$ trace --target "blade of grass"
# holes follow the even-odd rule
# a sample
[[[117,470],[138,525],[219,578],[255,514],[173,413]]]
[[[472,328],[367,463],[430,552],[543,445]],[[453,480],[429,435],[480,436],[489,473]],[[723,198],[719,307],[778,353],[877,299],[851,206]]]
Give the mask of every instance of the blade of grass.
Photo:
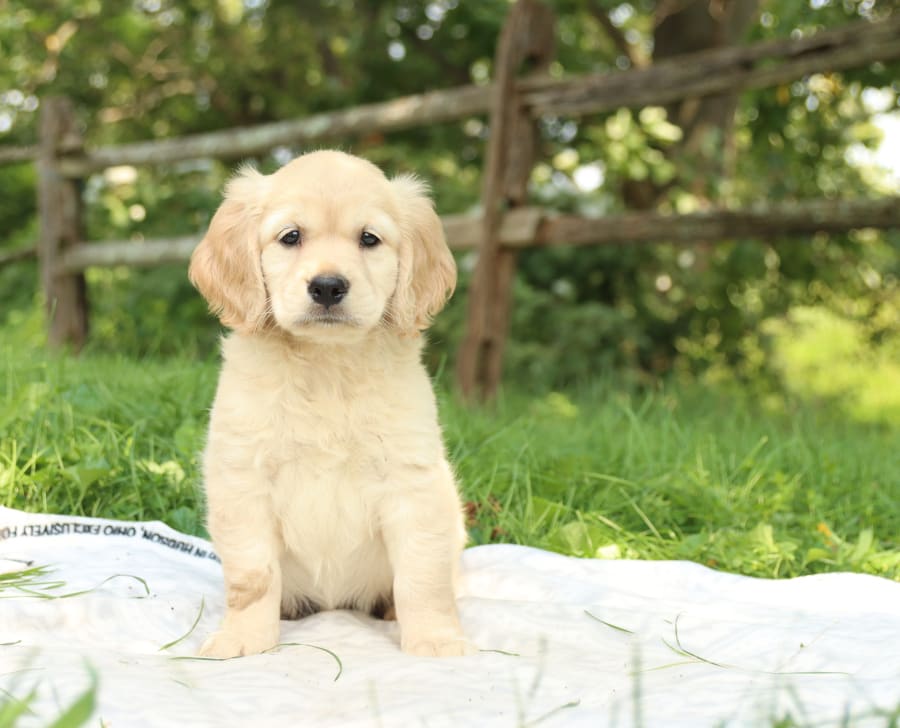
[[[35,686],[30,693],[23,698],[18,698],[5,690],[0,689],[9,698],[0,707],[0,728],[12,728],[16,725],[19,718],[26,713],[34,714],[30,706],[36,696],[37,689]]]
[[[159,651],[166,650],[178,644],[191,635],[202,617],[205,604],[202,596],[200,606],[196,617],[189,630],[183,635],[159,648]]]
[[[91,684],[48,728],[77,728],[87,723],[96,708],[96,697],[98,681],[96,672],[90,667]]]
[[[662,537],[655,526],[644,512],[632,498],[620,487],[619,490],[624,499],[628,502],[641,519],[655,536],[662,542]]]
[[[674,648],[663,639],[664,643],[679,654],[693,658],[701,662],[725,669],[732,668],[733,666],[718,663],[702,657],[684,648],[681,642],[679,632],[679,620],[682,615],[680,614],[676,616],[674,623],[674,632],[677,649]]]
[[[635,634],[635,631],[608,622],[598,617],[587,610],[583,610],[586,615],[595,620],[613,629],[624,633],[631,634]]]
[[[681,656],[691,658],[691,662],[707,664],[722,669],[729,669],[747,673],[776,676],[809,675],[841,675],[848,676],[852,673],[841,671],[775,671],[746,668],[740,666],[715,662],[685,648],[681,642],[678,630],[678,621],[682,615],[678,614],[674,622],[675,646],[668,642],[665,638],[661,638],[663,643],[671,650]],[[670,665],[653,668],[651,670],[661,669],[679,664],[691,664],[689,663],[674,663]]]
[[[140,583],[144,588],[145,594],[130,598],[143,598],[150,595],[150,589],[145,579],[129,574],[115,574],[108,577],[95,586],[91,588],[63,594],[50,594],[23,586],[13,584],[8,587],[23,593],[13,595],[0,594],[0,599],[31,598],[56,600],[54,599],[65,599],[80,596],[94,592],[110,581],[119,578],[125,578],[132,579]],[[65,581],[36,584],[47,589],[55,589],[65,585]]]
[[[580,705],[580,699],[577,699],[556,707],[552,709],[543,715],[522,725],[526,726],[535,726],[564,710],[576,707]]]
[[[337,663],[338,667],[338,671],[334,678],[335,683],[341,676],[343,669],[342,663],[338,655],[329,649],[319,646],[306,643],[292,642],[287,643],[280,643],[265,651],[265,653],[269,653],[282,647],[297,646],[305,647],[315,649],[329,654]]]
[[[16,580],[25,580],[35,576],[43,576],[51,571],[51,567],[45,565],[43,566],[38,566],[16,571],[11,571],[0,573],[0,589],[4,586],[3,582],[8,582]]]
[[[700,656],[671,644],[665,638],[661,638],[662,642],[673,652],[683,657],[689,657],[693,662],[709,664],[709,665],[723,669],[734,669],[735,666],[718,663]]]
[[[235,658],[221,658],[201,656],[183,655],[185,656],[171,656],[167,659],[174,660],[199,661],[224,661]]]

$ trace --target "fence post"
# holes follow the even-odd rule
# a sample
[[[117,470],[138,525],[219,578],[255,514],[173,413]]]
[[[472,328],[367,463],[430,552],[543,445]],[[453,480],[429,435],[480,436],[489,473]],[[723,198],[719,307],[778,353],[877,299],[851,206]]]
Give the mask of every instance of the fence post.
[[[87,303],[84,273],[63,273],[59,265],[62,252],[82,239],[81,203],[81,180],[66,179],[61,173],[59,163],[61,155],[81,152],[84,142],[77,125],[71,100],[61,97],[48,97],[41,101],[38,156],[37,160],[38,180],[38,203],[40,230],[38,249],[41,283],[44,292],[48,321],[48,342],[54,346],[69,344],[76,350],[83,345],[87,332]]]
[[[458,382],[465,398],[491,399],[496,393],[502,374],[503,353],[508,332],[512,288],[516,267],[516,251],[501,247],[499,236],[502,220],[507,211],[527,204],[527,188],[536,150],[537,130],[516,87],[516,80],[525,65],[532,72],[544,70],[549,66],[555,49],[555,20],[551,10],[536,0],[519,0],[510,10],[502,30],[495,54],[486,161],[482,191],[483,220],[482,238],[468,296],[468,313],[466,333],[460,349],[457,370]]]

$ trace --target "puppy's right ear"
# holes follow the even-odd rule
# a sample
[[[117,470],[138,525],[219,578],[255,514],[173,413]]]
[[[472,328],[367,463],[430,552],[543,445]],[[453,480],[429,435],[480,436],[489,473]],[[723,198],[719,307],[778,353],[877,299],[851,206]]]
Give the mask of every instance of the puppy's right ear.
[[[264,326],[267,318],[267,296],[262,273],[257,238],[257,232],[267,185],[267,177],[249,166],[243,168],[225,186],[225,199],[213,217],[206,235],[192,254],[189,270],[189,279],[208,302],[211,310],[225,326],[246,333],[258,330]]]

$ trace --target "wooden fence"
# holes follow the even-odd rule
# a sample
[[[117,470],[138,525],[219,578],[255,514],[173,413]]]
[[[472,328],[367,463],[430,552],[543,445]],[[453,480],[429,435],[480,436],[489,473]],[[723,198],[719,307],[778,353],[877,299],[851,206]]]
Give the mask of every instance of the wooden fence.
[[[537,0],[519,0],[509,11],[496,50],[492,84],[460,87],[286,121],[169,139],[86,149],[67,98],[42,98],[37,146],[0,149],[0,164],[33,160],[38,164],[40,236],[36,249],[48,308],[50,344],[82,345],[88,331],[87,295],[83,272],[88,266],[145,266],[188,259],[200,236],[133,241],[84,241],[81,190],[86,176],[117,165],[157,165],[197,158],[233,159],[267,152],[280,145],[303,146],[332,139],[462,119],[488,113],[491,132],[486,151],[481,218],[457,215],[442,217],[451,248],[479,250],[469,294],[467,327],[458,359],[458,383],[467,397],[491,398],[500,383],[517,251],[530,246],[646,243],[653,241],[688,242],[738,237],[768,238],[860,228],[900,227],[900,198],[848,201],[822,200],[681,215],[635,212],[595,219],[527,206],[527,184],[536,153],[536,121],[546,115],[577,117],[622,108],[635,108],[790,82],[811,73],[837,71],[900,58],[900,16],[877,22],[864,21],[805,37],[717,49],[678,57],[640,69],[556,79],[545,74],[554,54],[554,21],[550,10]],[[18,250],[4,260],[29,254]],[[519,76],[526,64],[530,75]]]

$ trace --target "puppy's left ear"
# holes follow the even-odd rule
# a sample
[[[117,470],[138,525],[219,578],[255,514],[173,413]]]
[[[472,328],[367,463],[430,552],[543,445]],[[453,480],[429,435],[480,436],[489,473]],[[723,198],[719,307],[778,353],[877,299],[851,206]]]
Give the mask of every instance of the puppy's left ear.
[[[426,184],[414,177],[404,175],[390,181],[397,197],[402,235],[399,277],[391,308],[392,320],[405,333],[414,334],[429,327],[432,318],[444,307],[455,288],[457,279],[456,264],[446,242],[441,221],[434,209]]]

